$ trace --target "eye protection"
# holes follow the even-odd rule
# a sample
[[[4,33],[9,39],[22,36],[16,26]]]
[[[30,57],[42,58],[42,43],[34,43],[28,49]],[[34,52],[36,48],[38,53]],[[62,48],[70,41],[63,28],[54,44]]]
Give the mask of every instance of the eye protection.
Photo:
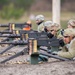
[[[64,36],[64,38],[68,38],[70,36]]]

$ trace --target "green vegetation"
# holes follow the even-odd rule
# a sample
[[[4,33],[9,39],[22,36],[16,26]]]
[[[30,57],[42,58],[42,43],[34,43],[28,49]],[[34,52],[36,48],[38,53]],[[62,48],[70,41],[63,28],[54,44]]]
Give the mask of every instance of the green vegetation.
[[[23,15],[25,11],[28,11],[34,0],[0,0],[0,17],[3,19],[12,19],[10,18],[18,19]]]
[[[22,9],[18,9],[18,7],[16,10],[13,4],[8,5],[10,6],[4,6],[2,11],[0,13],[1,18],[4,19],[8,19],[12,18],[17,19],[23,15],[24,11],[24,9],[20,8]]]

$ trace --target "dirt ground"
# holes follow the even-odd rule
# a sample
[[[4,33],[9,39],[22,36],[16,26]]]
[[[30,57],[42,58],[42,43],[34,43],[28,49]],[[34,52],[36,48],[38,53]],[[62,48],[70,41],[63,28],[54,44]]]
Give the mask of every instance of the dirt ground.
[[[69,62],[52,62],[40,64],[35,65],[27,64],[12,64],[14,65],[10,64],[8,64],[4,65],[6,64],[1,64],[0,67],[0,75],[75,75],[75,62],[71,61]]]
[[[35,65],[30,64],[28,63],[27,65],[26,60],[26,58],[30,57],[26,54],[27,55],[20,56],[16,58],[11,60],[4,64],[0,64],[0,75],[75,75],[75,61],[61,61],[57,59],[50,58],[48,62],[43,63]],[[26,47],[21,47],[17,46],[13,48],[5,53],[7,55],[2,55],[4,56],[0,55],[0,61],[1,61],[7,58],[8,57],[12,56],[13,54],[14,56],[14,53],[18,52],[25,48]],[[0,47],[0,52],[4,50],[6,47]],[[24,63],[20,63],[20,64],[16,62],[20,62],[19,61]],[[7,53],[13,53],[8,55],[7,54]]]

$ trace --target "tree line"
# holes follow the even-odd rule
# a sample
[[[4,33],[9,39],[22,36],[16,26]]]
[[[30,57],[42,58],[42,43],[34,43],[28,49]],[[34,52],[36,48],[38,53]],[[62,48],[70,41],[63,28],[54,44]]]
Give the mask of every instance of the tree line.
[[[15,18],[16,19],[20,18],[23,14],[25,12],[29,10],[31,9],[29,8],[33,7],[31,6],[36,7],[36,5],[35,3],[37,3],[39,7],[40,8],[45,8],[43,6],[46,6],[47,4],[47,8],[46,9],[48,8],[49,9],[47,10],[52,10],[49,8],[48,7],[50,7],[51,4],[52,6],[52,0],[0,0],[0,17],[6,19]],[[75,4],[75,0],[61,0],[61,5],[63,10],[64,10],[68,9],[74,11],[75,11],[75,7],[74,9]],[[44,2],[45,5],[42,6],[43,2]],[[40,1],[42,1],[40,5],[39,6]],[[44,9],[40,9],[42,10],[44,10]],[[37,10],[36,8],[34,9]],[[72,8],[71,6],[72,4]],[[65,8],[66,8],[67,9],[65,9]]]

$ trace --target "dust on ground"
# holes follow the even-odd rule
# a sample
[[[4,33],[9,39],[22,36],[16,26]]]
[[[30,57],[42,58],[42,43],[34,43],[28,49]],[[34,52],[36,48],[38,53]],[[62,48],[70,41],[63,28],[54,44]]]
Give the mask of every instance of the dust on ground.
[[[26,55],[20,56],[16,58],[11,60],[4,64],[0,64],[0,75],[75,75],[75,61],[62,61],[55,59],[51,58],[50,57],[48,62],[47,62],[35,65],[29,64],[30,63],[25,63],[27,58],[29,57],[27,54]],[[13,54],[7,55],[1,56],[0,54],[0,61],[1,61],[13,55],[15,54],[13,53],[16,53],[24,49],[26,47],[17,46],[15,47],[14,47],[5,53],[11,53]],[[0,52],[6,48],[7,47],[0,47]],[[24,63],[20,63],[18,64],[14,62],[18,62],[21,61]]]

